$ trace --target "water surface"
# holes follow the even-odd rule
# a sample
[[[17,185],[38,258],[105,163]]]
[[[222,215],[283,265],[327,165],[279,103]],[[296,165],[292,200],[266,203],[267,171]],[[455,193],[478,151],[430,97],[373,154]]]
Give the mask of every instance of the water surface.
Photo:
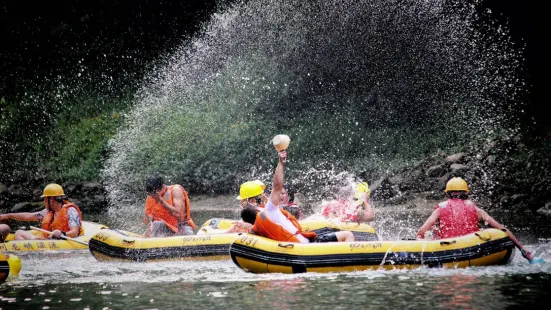
[[[487,309],[521,308],[544,304],[551,290],[551,263],[529,265],[517,252],[510,265],[459,269],[439,269],[421,268],[414,270],[367,271],[346,273],[309,274],[249,274],[236,267],[230,260],[212,261],[182,261],[143,263],[118,262],[114,263],[98,262],[85,250],[79,253],[36,253],[22,254],[23,267],[19,276],[9,280],[0,286],[0,309],[188,309],[192,308],[257,309],[294,309],[301,308],[326,309],[386,308]],[[510,223],[518,237],[527,244],[528,248],[547,261],[551,262],[550,227],[546,218],[528,214],[515,216],[515,221]],[[391,218],[384,210],[380,210],[378,220],[374,224],[383,235],[408,236],[423,219],[426,213],[413,211],[393,212],[396,216]],[[214,215],[233,216],[235,212],[211,211],[197,214],[198,224]],[[493,215],[497,218],[514,219],[503,214]]]

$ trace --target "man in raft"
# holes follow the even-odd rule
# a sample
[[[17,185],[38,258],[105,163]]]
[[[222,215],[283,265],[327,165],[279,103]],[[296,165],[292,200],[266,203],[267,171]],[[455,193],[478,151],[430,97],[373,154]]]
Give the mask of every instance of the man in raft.
[[[303,215],[303,211],[301,206],[297,203],[295,201],[295,196],[294,198],[295,193],[291,191],[290,190],[288,186],[284,186],[281,193],[280,207],[291,214],[298,220],[302,220]]]
[[[249,207],[244,209],[241,214],[243,220],[253,225],[252,232],[255,234],[275,240],[280,241],[303,243],[318,242],[334,242],[338,241],[351,242],[355,240],[352,232],[348,231],[341,231],[317,236],[314,232],[307,232],[303,231],[296,218],[283,209],[279,207],[284,181],[284,167],[288,153],[284,150],[277,153],[279,156],[278,164],[275,171],[272,188],[266,207],[262,212],[257,213],[255,209]]]
[[[515,245],[521,252],[523,257],[530,261],[533,259],[532,253],[525,250],[523,246],[511,232],[481,209],[475,206],[473,202],[468,199],[469,191],[468,186],[466,181],[458,177],[454,177],[447,182],[445,190],[446,195],[449,199],[437,205],[432,214],[417,232],[417,239],[423,239],[426,231],[435,228],[433,234],[442,239],[447,238],[451,238],[465,235],[479,231],[478,223],[482,220],[487,224],[497,229],[504,230]]]
[[[67,200],[62,187],[58,184],[53,183],[48,185],[44,188],[42,197],[46,208],[41,211],[33,213],[12,213],[0,215],[0,221],[4,221],[10,219],[20,221],[28,221],[41,222],[41,228],[52,232],[51,237],[60,239],[62,235],[73,238],[83,234],[82,225],[82,214],[79,207]],[[29,231],[17,230],[14,236],[15,240],[19,240],[44,239],[51,236],[49,234],[42,233],[38,234],[34,234]],[[0,239],[2,242],[10,231],[10,227],[5,224],[0,224]]]
[[[187,193],[180,184],[168,185],[164,184],[164,180],[160,175],[154,174],[147,178],[145,186],[147,197],[145,203],[145,213],[144,224],[150,223],[145,237],[163,237],[179,235],[193,235],[194,231],[197,227],[190,216],[190,205]]]
[[[266,186],[262,181],[258,180],[248,181],[241,184],[240,189],[239,195],[236,199],[240,200],[242,208],[245,208],[249,206],[255,207],[259,212],[263,210],[268,197],[264,193]]]

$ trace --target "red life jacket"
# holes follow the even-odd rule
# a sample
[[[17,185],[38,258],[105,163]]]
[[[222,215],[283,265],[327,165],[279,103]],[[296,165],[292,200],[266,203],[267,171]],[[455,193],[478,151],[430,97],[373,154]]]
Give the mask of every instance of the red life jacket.
[[[84,232],[82,228],[82,214],[79,208],[75,204],[65,201],[65,204],[61,208],[54,216],[54,211],[49,211],[43,218],[41,224],[42,229],[50,231],[59,230],[63,232],[67,232],[70,231],[69,223],[68,210],[70,208],[74,208],[78,213],[81,223],[79,230],[79,236],[83,234]],[[48,238],[49,234],[43,234]]]
[[[174,232],[178,232],[178,224],[183,222],[195,229],[197,228],[190,216],[190,205],[187,193],[181,185],[172,185],[167,187],[161,198],[166,201],[169,205],[174,206],[172,191],[177,186],[182,189],[186,207],[186,213],[183,212],[177,217],[168,211],[162,204],[151,197],[147,196],[145,204],[145,214],[144,223],[147,223],[147,217],[151,217],[155,221],[163,221],[167,227]]]
[[[357,214],[359,206],[351,206],[352,202],[348,201],[337,200],[333,200],[326,203],[322,208],[322,215],[327,218],[336,218],[344,222],[348,222],[349,221],[354,222],[358,222]]]
[[[296,235],[299,234],[310,240],[317,238],[315,232],[303,232],[301,227],[295,217],[290,214],[286,211],[280,208],[281,212],[285,215],[286,218],[290,220],[293,225],[297,228],[297,232],[293,234],[286,230],[280,225],[274,222],[269,219],[265,212],[257,213],[255,223],[252,229],[255,234],[278,241],[301,243],[300,242]]]
[[[438,205],[439,211],[439,228],[433,233],[443,239],[466,235],[474,232],[479,231],[478,223],[479,221],[476,207],[472,201],[460,199],[450,199],[443,202]]]

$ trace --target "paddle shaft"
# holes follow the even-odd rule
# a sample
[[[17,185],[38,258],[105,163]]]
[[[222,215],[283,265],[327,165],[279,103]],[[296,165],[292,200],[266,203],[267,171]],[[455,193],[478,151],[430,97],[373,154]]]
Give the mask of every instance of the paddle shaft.
[[[61,235],[61,239],[62,238],[66,240],[82,244],[88,246],[88,243],[83,241],[77,240],[70,237],[64,236],[66,235]],[[54,232],[48,231],[37,227],[31,226],[29,227],[34,230],[35,230],[52,235],[53,233]]]

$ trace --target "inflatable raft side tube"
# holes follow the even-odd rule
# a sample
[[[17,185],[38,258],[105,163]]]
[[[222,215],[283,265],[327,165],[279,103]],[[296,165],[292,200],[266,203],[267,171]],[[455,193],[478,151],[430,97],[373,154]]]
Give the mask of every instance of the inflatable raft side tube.
[[[463,248],[459,249],[434,252],[407,252],[395,253],[393,252],[337,254],[307,255],[299,255],[275,253],[234,243],[230,246],[230,254],[233,261],[239,266],[237,257],[267,264],[273,264],[292,267],[301,266],[301,268],[326,267],[336,267],[365,265],[381,265],[384,259],[384,265],[419,265],[423,264],[432,267],[439,267],[443,264],[461,261],[467,261],[503,251],[508,251],[505,256],[504,260],[498,263],[505,263],[508,261],[514,246],[512,242],[508,237],[484,243],[480,245]]]
[[[10,271],[10,267],[6,257],[3,256],[5,255],[0,254],[0,283],[2,283],[8,278]]]
[[[167,259],[172,259],[190,257],[205,257],[212,256],[229,255],[229,244],[211,245],[199,245],[170,247],[148,248],[128,248],[113,246],[103,243],[95,239],[91,239],[89,247],[92,254],[99,260],[104,260],[96,257],[95,253],[97,253],[117,259],[123,259],[137,261],[141,261]]]

